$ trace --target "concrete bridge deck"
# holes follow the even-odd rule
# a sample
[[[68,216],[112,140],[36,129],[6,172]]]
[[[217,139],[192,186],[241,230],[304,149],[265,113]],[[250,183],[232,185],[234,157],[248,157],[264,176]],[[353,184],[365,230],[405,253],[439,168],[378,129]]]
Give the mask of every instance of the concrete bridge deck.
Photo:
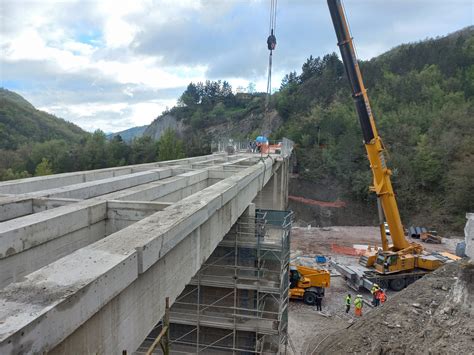
[[[278,155],[262,158],[252,154],[216,154],[180,160],[47,176],[0,183],[0,354],[36,353],[111,353],[134,352],[164,313],[164,299],[169,296],[172,303],[252,201],[262,208],[282,209],[286,206],[288,161]]]

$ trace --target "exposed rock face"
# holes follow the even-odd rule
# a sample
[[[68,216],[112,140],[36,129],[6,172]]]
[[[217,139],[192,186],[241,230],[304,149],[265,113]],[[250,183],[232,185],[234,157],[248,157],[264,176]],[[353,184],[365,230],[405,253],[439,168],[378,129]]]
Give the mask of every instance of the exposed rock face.
[[[173,115],[167,114],[168,115],[161,116],[154,120],[148,127],[143,134],[144,135],[150,136],[155,140],[159,140],[163,133],[169,128],[173,129],[178,135],[182,135],[185,128],[183,122],[176,119]]]
[[[274,109],[267,114],[252,112],[247,116],[238,121],[224,119],[221,121],[210,124],[207,127],[199,129],[205,134],[215,138],[224,137],[232,138],[233,137],[244,137],[249,135],[256,131],[267,136],[278,129],[282,123],[282,119]],[[151,136],[155,140],[159,140],[164,131],[169,128],[173,129],[179,136],[184,137],[187,130],[193,129],[189,125],[185,124],[183,119],[179,120],[171,114],[167,114],[156,119],[147,127],[143,135]]]

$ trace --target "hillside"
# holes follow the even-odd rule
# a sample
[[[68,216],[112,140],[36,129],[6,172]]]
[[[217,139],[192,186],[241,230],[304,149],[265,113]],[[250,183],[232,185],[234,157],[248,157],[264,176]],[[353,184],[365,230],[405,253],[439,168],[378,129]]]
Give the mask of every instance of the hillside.
[[[379,129],[389,153],[389,164],[393,171],[393,181],[405,224],[420,224],[444,232],[461,232],[465,211],[474,210],[474,110],[473,106],[474,80],[474,27],[469,27],[447,36],[399,46],[371,60],[360,63]],[[343,65],[338,56],[334,53],[320,58],[309,57],[300,73],[292,72],[284,78],[280,90],[271,98],[271,119],[263,114],[264,98],[262,94],[232,94],[227,83],[217,82],[190,84],[180,99],[179,105],[155,120],[145,132],[159,132],[165,125],[173,128],[187,141],[186,150],[188,155],[206,152],[212,140],[221,137],[243,139],[270,132],[270,139],[290,138],[297,144],[296,151],[300,178],[310,185],[325,186],[327,200],[340,200],[354,203],[355,210],[367,205],[367,211],[374,211],[374,196],[367,191],[372,179]],[[308,209],[305,218],[315,224],[321,224],[320,211]],[[319,199],[321,194],[307,187],[305,197]],[[374,219],[369,216],[358,220],[347,220],[348,224],[363,224]],[[299,182],[293,180],[294,190],[298,191]],[[150,134],[156,139],[160,135]]]
[[[355,225],[371,224],[376,217],[374,196],[368,189],[372,179],[344,68],[337,54],[333,53],[320,58],[309,57],[299,72],[288,73],[283,80],[279,91],[271,96],[269,112],[265,114],[265,95],[261,93],[234,94],[230,85],[224,81],[207,81],[203,83],[190,83],[180,98],[177,106],[162,114],[145,130],[144,135],[128,144],[117,138],[107,141],[103,132],[96,132],[78,143],[82,131],[73,125],[36,110],[18,95],[2,89],[1,134],[1,148],[8,148],[0,153],[0,179],[10,179],[34,173],[44,157],[51,162],[51,171],[60,172],[152,161],[170,156],[159,151],[188,156],[207,154],[211,151],[212,143],[222,139],[247,140],[262,134],[269,135],[271,140],[278,140],[285,136],[296,142],[299,179],[292,179],[290,189],[296,196],[315,200],[344,202],[347,212],[292,204],[305,221],[315,225],[326,225],[337,222]],[[469,27],[447,36],[399,46],[371,60],[360,63],[379,131],[388,150],[388,164],[394,173],[392,179],[405,225],[422,225],[443,233],[461,233],[466,211],[474,211],[474,27]],[[172,147],[159,147],[165,142]],[[360,211],[367,211],[367,215],[361,215]]]
[[[129,128],[129,129],[118,132],[108,134],[107,137],[109,140],[115,137],[120,135],[121,138],[126,142],[130,143],[134,138],[138,138],[142,136],[145,131],[149,126],[147,125],[143,125],[145,126],[140,126]]]
[[[4,89],[0,89],[0,181],[57,173],[95,169],[132,164],[146,163],[159,160],[172,159],[184,156],[182,143],[173,132],[168,132],[166,142],[160,144],[149,137],[136,137],[128,143],[120,136],[111,137],[108,141],[103,131],[98,130],[91,134],[84,131],[73,124],[37,109],[18,94]],[[128,135],[136,134],[136,129],[123,132],[126,140]],[[142,131],[147,127],[136,127]]]
[[[264,115],[264,94],[259,93],[251,94],[233,94],[230,85],[226,82],[217,81],[217,82],[206,81],[205,83],[189,84],[186,90],[182,95],[177,106],[157,117],[144,132],[144,136],[149,136],[156,140],[160,139],[161,135],[168,129],[172,129],[187,142],[186,147],[186,155],[209,154],[213,142],[228,138],[243,140],[259,135],[262,131],[268,134],[280,126],[281,121],[278,115],[274,110],[268,115]]]
[[[0,88],[0,149],[15,149],[24,143],[33,142],[42,142],[54,139],[62,139],[72,142],[77,142],[88,134],[77,126],[71,123],[47,113],[36,109],[27,101],[19,95],[6,89]]]
[[[465,212],[474,210],[474,28],[470,27],[445,37],[400,46],[370,61],[362,62],[361,67],[379,130],[389,153],[389,165],[393,171],[393,182],[403,219],[406,225],[414,224],[426,226],[444,232],[461,232],[465,221]],[[286,77],[281,90],[275,95],[276,107],[286,122],[273,137],[288,136],[298,144],[297,152],[301,177],[308,181],[341,186],[345,192],[335,197],[342,200],[353,199],[374,205],[374,196],[367,190],[372,178],[361,139],[360,129],[342,64],[335,54],[321,58],[310,58],[303,66],[301,74],[291,73]]]

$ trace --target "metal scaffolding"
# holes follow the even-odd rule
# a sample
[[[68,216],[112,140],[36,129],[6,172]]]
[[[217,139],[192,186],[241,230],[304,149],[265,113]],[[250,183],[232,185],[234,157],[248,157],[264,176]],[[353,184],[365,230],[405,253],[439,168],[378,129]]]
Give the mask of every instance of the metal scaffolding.
[[[287,344],[288,310],[288,275],[290,247],[291,213],[286,211],[256,210],[254,216],[244,216],[239,219],[174,303],[170,312],[170,348],[172,354],[191,353],[220,354],[224,353],[241,354],[286,353]]]

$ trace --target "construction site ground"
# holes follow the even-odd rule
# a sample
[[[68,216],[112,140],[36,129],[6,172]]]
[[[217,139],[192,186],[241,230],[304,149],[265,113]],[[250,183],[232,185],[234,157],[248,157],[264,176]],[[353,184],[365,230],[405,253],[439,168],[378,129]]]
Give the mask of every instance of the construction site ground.
[[[388,301],[383,307],[375,308],[370,307],[371,295],[368,291],[356,291],[348,287],[345,281],[329,266],[329,262],[322,264],[316,263],[315,256],[324,255],[326,259],[349,265],[358,263],[359,253],[368,245],[380,245],[379,229],[375,227],[329,227],[325,228],[305,227],[296,227],[292,228],[291,249],[292,262],[312,267],[325,267],[331,271],[331,285],[326,291],[322,306],[322,312],[317,312],[314,306],[309,306],[300,301],[291,300],[289,308],[289,332],[291,344],[289,348],[289,354],[314,354],[373,353],[373,348],[363,348],[360,353],[357,348],[331,348],[329,341],[340,341],[335,339],[339,336],[343,339],[345,334],[349,331],[360,329],[362,322],[370,317],[372,312],[379,313],[385,310],[393,312],[393,304],[407,291],[417,287],[420,281],[416,282],[404,291],[396,293],[388,291]],[[367,302],[364,306],[362,318],[355,318],[353,306],[349,313],[345,313],[344,299],[349,292],[354,298],[358,293],[362,294]],[[448,251],[453,253],[458,239],[443,239],[443,244],[422,244],[429,251]],[[399,328],[390,328],[380,320],[381,324],[376,326],[387,331],[382,337],[395,335],[399,336]],[[397,320],[394,326],[404,324],[401,320]],[[380,346],[374,353],[379,354]],[[471,346],[474,342],[474,338],[471,338]],[[415,314],[410,308],[408,312]],[[404,315],[396,316],[401,319]]]

